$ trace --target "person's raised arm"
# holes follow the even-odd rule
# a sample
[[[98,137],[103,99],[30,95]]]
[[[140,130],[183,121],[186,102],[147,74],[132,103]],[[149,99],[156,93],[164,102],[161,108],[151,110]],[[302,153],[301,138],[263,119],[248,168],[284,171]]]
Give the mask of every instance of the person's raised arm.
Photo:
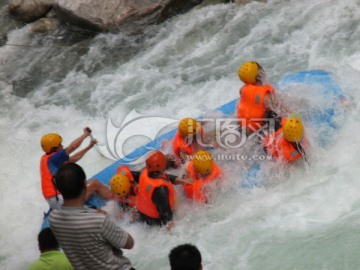
[[[82,158],[85,154],[88,151],[98,142],[94,139],[95,140],[91,140],[88,146],[85,148],[77,152],[71,156],[69,157],[69,161],[72,162],[76,162]]]
[[[83,129],[84,133],[76,139],[70,143],[71,144],[67,147],[66,148],[66,153],[68,156],[80,146],[86,137],[90,136],[91,132],[92,132],[90,128],[87,127]]]

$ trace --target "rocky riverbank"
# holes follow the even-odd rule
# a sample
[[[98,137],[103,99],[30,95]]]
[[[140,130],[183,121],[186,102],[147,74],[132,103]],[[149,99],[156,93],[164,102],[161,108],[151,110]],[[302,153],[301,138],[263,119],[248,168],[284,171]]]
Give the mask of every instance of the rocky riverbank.
[[[109,31],[114,32],[121,30],[126,25],[135,28],[141,28],[147,25],[161,22],[171,17],[180,13],[186,12],[197,5],[201,4],[202,0],[189,0],[185,1],[181,0],[145,0],[141,1],[133,0],[108,0],[104,1],[92,0],[25,0],[8,0],[8,11],[13,17],[22,22],[29,23],[33,23],[33,32],[40,32],[50,31],[57,28],[60,24],[69,23],[85,29],[103,32]]]
[[[141,29],[149,25],[159,23],[171,17],[188,11],[197,6],[202,6],[207,5],[234,2],[230,0],[141,0],[108,0],[104,1],[92,0],[10,0],[1,0],[0,4],[3,13],[8,12],[10,16],[0,16],[3,18],[15,21],[18,23],[32,23],[32,32],[45,32],[52,31],[63,24],[71,24],[87,30],[102,32],[117,32],[125,28],[131,28],[136,31]],[[235,0],[235,3],[242,4],[248,3],[255,0]],[[266,0],[256,0],[254,1],[266,2]],[[5,10],[4,6],[8,7]]]

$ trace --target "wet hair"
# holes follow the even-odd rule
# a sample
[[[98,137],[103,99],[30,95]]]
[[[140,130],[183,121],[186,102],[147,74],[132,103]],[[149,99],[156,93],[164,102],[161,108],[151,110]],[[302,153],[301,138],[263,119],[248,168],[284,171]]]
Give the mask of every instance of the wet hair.
[[[38,236],[38,238],[39,248],[41,252],[49,251],[53,250],[57,250],[59,249],[59,245],[57,240],[52,232],[50,228],[45,228],[41,230]]]
[[[178,167],[176,163],[176,160],[174,156],[169,154],[165,155],[166,157],[166,169],[177,169]]]
[[[85,173],[81,167],[75,163],[70,162],[61,166],[57,172],[55,176],[55,183],[57,188],[62,195],[64,199],[71,199],[78,198],[85,187],[86,189],[85,180],[86,182],[86,177]]]
[[[258,69],[258,73],[255,79],[257,83],[258,82],[263,84],[265,82],[265,78],[266,76],[265,72],[263,68],[259,63],[255,62],[257,64],[259,71]]]
[[[169,258],[171,269],[172,270],[198,270],[202,268],[202,263],[201,265],[202,260],[200,251],[198,250],[196,246],[189,244],[184,244],[178,246],[174,248],[170,251]]]

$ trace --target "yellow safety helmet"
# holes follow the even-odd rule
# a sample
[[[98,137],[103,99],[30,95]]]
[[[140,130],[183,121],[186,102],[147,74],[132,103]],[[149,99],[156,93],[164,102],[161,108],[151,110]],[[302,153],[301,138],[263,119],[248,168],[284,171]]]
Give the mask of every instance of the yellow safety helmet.
[[[253,61],[248,61],[250,62],[246,62],[241,65],[238,70],[238,75],[240,80],[247,84],[255,84],[257,77],[261,68],[259,64],[258,63]]]
[[[300,116],[296,115],[290,115],[288,119],[286,121],[283,128],[283,135],[286,140],[290,142],[299,142],[303,138],[304,130],[303,124],[301,119]]]
[[[41,138],[41,146],[43,150],[45,153],[49,153],[50,152],[52,148],[57,147],[62,143],[62,137],[58,134],[54,133],[50,133],[45,135]]]
[[[197,152],[196,153],[193,157],[193,164],[195,172],[199,173],[200,174],[208,174],[212,172],[213,168],[213,158],[212,154],[207,151],[203,150],[201,150]]]
[[[125,175],[121,173],[117,174],[116,174],[111,178],[110,183],[110,187],[112,191],[122,198],[125,198],[129,193],[131,188],[131,184],[129,178]]]
[[[199,122],[192,118],[184,118],[179,122],[178,129],[180,133],[183,137],[186,137],[190,135],[194,135],[199,132],[201,127]]]

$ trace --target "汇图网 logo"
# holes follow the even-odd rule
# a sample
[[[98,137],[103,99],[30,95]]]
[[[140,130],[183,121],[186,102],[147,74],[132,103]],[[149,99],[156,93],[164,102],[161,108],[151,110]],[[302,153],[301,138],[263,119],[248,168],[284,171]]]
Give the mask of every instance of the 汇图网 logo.
[[[98,146],[99,151],[106,157],[115,160],[123,160],[131,163],[135,165],[141,163],[150,151],[161,148],[162,144],[162,140],[172,139],[175,133],[179,120],[170,118],[155,116],[145,116],[132,110],[124,119],[119,127],[115,126],[112,122],[110,118],[108,118],[106,130],[106,144]],[[212,138],[211,142],[206,143],[203,137],[199,134],[188,140],[189,145],[194,139],[202,147],[207,148],[215,146],[225,149],[238,149],[244,146],[247,140],[257,137],[261,139],[274,133],[275,124],[275,120],[271,118],[254,119],[248,120],[259,126],[259,128],[252,128],[252,130],[246,130],[246,119],[228,118],[204,118],[199,120],[204,128],[210,127],[208,133]],[[269,144],[274,139],[270,137]],[[134,148],[138,150],[133,152]]]

